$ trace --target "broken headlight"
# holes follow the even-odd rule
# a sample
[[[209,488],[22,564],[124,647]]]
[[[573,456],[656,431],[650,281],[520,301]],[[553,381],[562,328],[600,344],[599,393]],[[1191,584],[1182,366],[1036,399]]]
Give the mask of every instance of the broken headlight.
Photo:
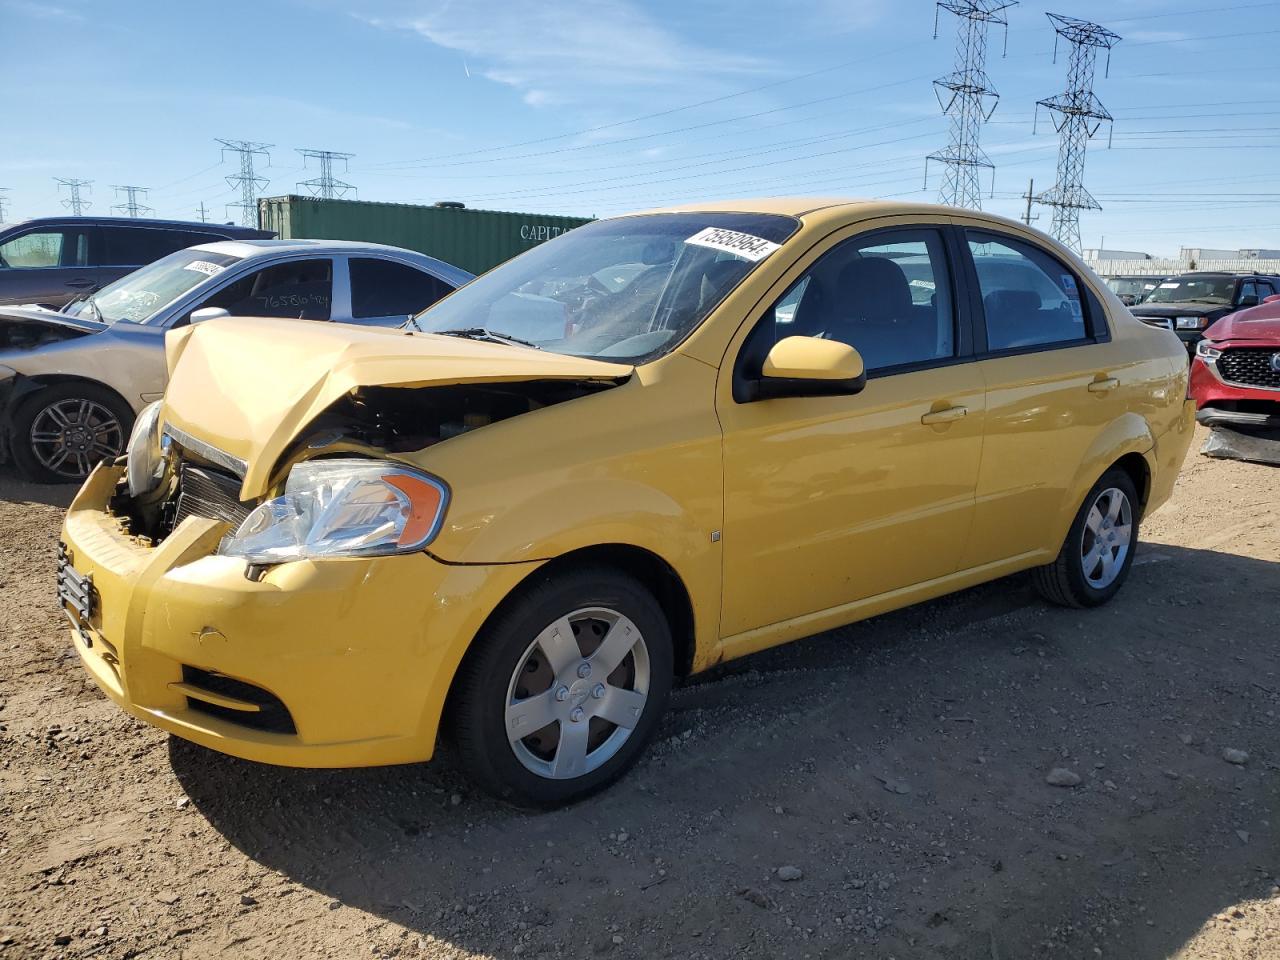
[[[219,547],[219,554],[244,558],[253,564],[273,564],[306,558],[381,556],[419,551],[432,541],[440,528],[448,500],[448,487],[439,479],[394,462],[364,459],[328,459],[300,463],[293,467],[288,477],[284,495],[259,505]]]
[[[160,432],[160,415],[161,401],[155,401],[144,408],[135,421],[126,449],[127,456],[126,479],[130,496],[136,498],[153,490],[163,475],[163,459]]]

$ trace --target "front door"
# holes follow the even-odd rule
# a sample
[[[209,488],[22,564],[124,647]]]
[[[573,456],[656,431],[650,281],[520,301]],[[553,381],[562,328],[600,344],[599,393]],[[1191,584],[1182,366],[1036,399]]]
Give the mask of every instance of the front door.
[[[861,352],[869,374],[865,390],[852,396],[782,398],[740,403],[722,382],[717,405],[724,433],[724,603],[721,634],[725,638],[844,605],[954,573],[972,520],[982,441],[985,393],[980,371],[968,361],[968,334],[953,281],[956,250],[948,245],[946,227],[912,227],[839,235],[792,271],[785,289],[731,351],[721,375],[723,381],[764,346],[791,335],[819,336],[849,343]]]

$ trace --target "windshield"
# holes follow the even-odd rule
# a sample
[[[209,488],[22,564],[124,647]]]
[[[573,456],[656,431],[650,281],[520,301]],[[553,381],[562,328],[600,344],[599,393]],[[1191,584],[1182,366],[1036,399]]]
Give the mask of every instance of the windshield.
[[[1233,297],[1235,277],[1184,277],[1163,281],[1150,294],[1144,302],[1149,303],[1202,302],[1230,304]]]
[[[177,252],[129,274],[104,287],[89,297],[73,304],[64,311],[70,315],[110,323],[121,321],[146,324],[165,307],[200,284],[218,275],[231,265],[240,261],[238,257],[193,248]]]
[[[1137,303],[1149,295],[1157,286],[1159,281],[1155,279],[1131,278],[1113,278],[1106,281],[1108,286],[1116,295],[1134,297]]]
[[[639,362],[667,353],[696,327],[736,285],[795,232],[800,224],[792,217],[741,213],[676,213],[634,216],[593,222],[572,230],[483,275],[417,316],[415,325],[424,332],[471,331],[515,338],[558,353]]]

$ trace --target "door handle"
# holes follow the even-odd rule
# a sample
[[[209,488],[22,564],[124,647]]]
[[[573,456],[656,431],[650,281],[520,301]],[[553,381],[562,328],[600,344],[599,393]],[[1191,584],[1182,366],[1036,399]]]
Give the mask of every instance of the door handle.
[[[1116,389],[1119,385],[1119,380],[1112,377],[1096,379],[1088,384],[1088,388],[1089,392],[1098,393],[1107,393]]]
[[[81,289],[82,289],[94,286],[94,281],[89,279],[76,279],[64,281],[66,286]]]
[[[964,418],[967,414],[967,408],[963,406],[952,406],[940,410],[930,411],[922,416],[920,422],[925,425],[947,424]]]

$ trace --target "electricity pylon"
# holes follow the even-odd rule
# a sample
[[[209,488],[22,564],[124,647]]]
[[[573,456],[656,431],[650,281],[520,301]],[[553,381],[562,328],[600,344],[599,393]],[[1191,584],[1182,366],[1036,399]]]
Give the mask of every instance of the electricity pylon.
[[[269,166],[270,156],[267,151],[274,145],[243,140],[231,140],[218,138],[217,140],[223,147],[223,157],[229,151],[237,153],[240,159],[240,174],[227,176],[226,180],[231,187],[239,187],[241,194],[240,202],[226,204],[227,208],[239,208],[241,224],[252,227],[257,225],[257,198],[260,192],[271,181],[256,174],[254,159],[257,155],[266,157]]]
[[[153,208],[139,202],[139,195],[145,196],[149,192],[149,188],[132,185],[112,185],[117,194],[123,193],[126,198],[124,202],[112,206],[112,210],[123,212],[127,217],[136,218],[153,212]]]
[[[303,158],[305,167],[308,159],[315,159],[319,161],[320,176],[310,180],[302,181],[297,184],[299,189],[305,188],[314,196],[325,199],[344,198],[349,192],[353,193],[357,190],[353,185],[337,179],[333,176],[333,164],[336,159],[342,161],[346,173],[348,160],[355,154],[321,150],[301,148],[297,150]]]
[[[935,9],[935,39],[940,11],[947,10],[959,18],[955,56],[955,70],[934,82],[935,92],[944,113],[950,117],[949,145],[943,150],[929,155],[926,160],[926,187],[929,161],[939,161],[947,168],[939,195],[941,203],[981,210],[981,170],[991,170],[994,179],[994,165],[979,145],[981,126],[995,111],[999,98],[985,72],[988,28],[993,23],[1005,26],[1007,47],[1007,17],[1004,11],[1016,4],[1016,0],[939,0]]]
[[[5,195],[10,192],[10,188],[0,188],[0,223],[5,222],[6,218],[8,199]]]
[[[1111,123],[1113,119],[1093,91],[1097,54],[1100,49],[1108,50],[1107,69],[1109,73],[1110,50],[1121,39],[1119,35],[1097,24],[1064,15],[1047,14],[1055,29],[1055,63],[1058,38],[1064,39],[1071,45],[1066,92],[1037,101],[1037,115],[1041,106],[1047,108],[1054,117],[1054,125],[1059,135],[1059,153],[1055,185],[1035,198],[1036,202],[1053,208],[1051,232],[1055,239],[1077,252],[1081,252],[1080,211],[1102,209],[1083,185],[1083,175],[1088,142],[1104,122]]]
[[[88,207],[92,206],[92,202],[81,198],[81,188],[87,188],[91,191],[91,185],[93,181],[89,180],[69,178],[54,178],[59,185],[67,187],[69,191],[69,197],[61,201],[63,206],[67,207],[74,216],[81,216]]]

